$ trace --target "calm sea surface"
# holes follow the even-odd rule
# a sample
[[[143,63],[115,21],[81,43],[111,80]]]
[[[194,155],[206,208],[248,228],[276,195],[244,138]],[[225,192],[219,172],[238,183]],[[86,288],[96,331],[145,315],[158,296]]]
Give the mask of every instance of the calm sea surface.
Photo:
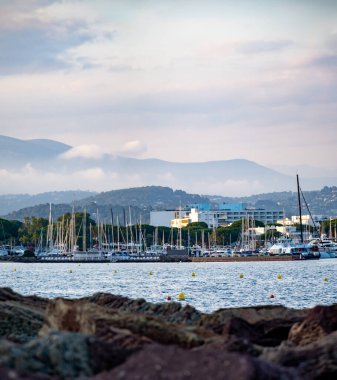
[[[318,261],[219,263],[128,263],[91,264],[59,263],[46,264],[0,263],[0,287],[10,287],[23,295],[34,294],[48,298],[61,297],[75,298],[90,295],[96,292],[107,292],[135,298],[144,298],[148,301],[165,302],[169,295],[175,301],[180,292],[184,292],[186,299],[185,303],[192,305],[201,311],[210,312],[220,308],[270,304],[279,304],[296,308],[306,308],[321,304],[329,305],[337,302],[337,259],[327,259]],[[276,298],[269,298],[272,293]],[[277,279],[280,274],[283,279]],[[195,271],[195,277],[191,276]]]

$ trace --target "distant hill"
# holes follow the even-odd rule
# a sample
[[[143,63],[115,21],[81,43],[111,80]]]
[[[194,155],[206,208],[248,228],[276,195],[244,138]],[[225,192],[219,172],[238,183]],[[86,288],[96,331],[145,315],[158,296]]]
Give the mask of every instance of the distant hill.
[[[212,202],[245,202],[257,207],[268,208],[280,208],[285,210],[287,216],[294,215],[298,215],[298,199],[297,192],[287,191],[289,192],[278,192],[259,194],[246,197],[234,197],[208,196]],[[332,216],[337,216],[337,186],[329,187],[325,186],[323,189],[316,191],[303,191],[307,203],[311,213],[315,215]],[[309,214],[303,201],[302,200],[302,209],[304,214]]]
[[[56,204],[69,203],[80,200],[86,198],[95,194],[94,192],[85,191],[81,191],[63,191],[47,192],[35,195],[24,194],[0,195],[0,216],[8,214],[14,211],[17,211],[21,209],[38,205],[44,203],[51,203]]]
[[[111,205],[132,206],[136,206],[140,208],[151,206],[152,208],[159,209],[175,208],[181,205],[182,207],[190,203],[206,203],[210,201],[207,196],[202,197],[202,196],[194,194],[189,194],[181,190],[174,190],[168,187],[154,186],[145,186],[147,187],[127,188],[129,189],[113,190],[108,192],[104,192],[81,200],[77,204],[83,206],[93,202],[99,205]]]
[[[165,187],[150,186],[146,187],[134,188],[118,190],[96,194],[74,202],[55,204],[52,207],[52,214],[55,219],[67,212],[71,212],[73,205],[76,211],[82,211],[85,209],[91,214],[94,219],[99,219],[111,223],[112,211],[115,225],[118,217],[119,224],[123,225],[125,216],[128,221],[131,214],[131,220],[134,224],[140,221],[143,223],[149,223],[150,210],[177,209],[180,205],[184,207],[189,204],[210,202],[214,204],[243,202],[256,207],[271,209],[284,209],[287,216],[298,215],[297,197],[297,193],[293,192],[283,192],[259,194],[247,197],[226,197],[189,194],[181,190],[175,190]],[[304,192],[305,197],[310,209],[311,213],[315,215],[332,216],[337,216],[337,187],[326,187],[318,191],[308,191]],[[44,203],[29,207],[23,208],[17,211],[11,212],[3,217],[7,219],[23,220],[27,216],[34,216],[47,218],[49,214],[49,203]],[[303,213],[307,214],[304,203],[303,204]]]
[[[158,159],[139,159],[105,154],[93,156],[85,149],[66,155],[64,153],[71,151],[72,147],[57,141],[40,139],[30,140],[22,140],[0,135],[0,169],[3,169],[3,189],[17,188],[20,176],[24,179],[26,188],[33,192],[40,191],[41,187],[50,191],[72,187],[73,183],[77,183],[78,187],[100,191],[107,188],[114,189],[118,183],[119,188],[127,188],[137,186],[166,186],[177,189],[182,188],[191,193],[237,194],[241,195],[279,190],[292,190],[294,186],[294,178],[248,160],[238,159],[203,162],[170,162]],[[50,181],[50,178],[57,178],[57,181]]]
[[[21,165],[27,164],[28,162],[42,165],[47,161],[54,160],[59,155],[65,152],[71,148],[71,146],[51,140],[44,139],[28,140],[22,140],[6,136],[0,135],[0,148],[1,154],[0,163],[1,163],[0,167],[5,168],[15,168]]]
[[[150,210],[157,209],[176,208],[180,206],[184,207],[188,204],[197,203],[205,203],[210,202],[208,198],[193,194],[189,194],[184,191],[180,190],[175,191],[167,187],[153,186],[133,188],[100,193],[68,204],[53,204],[52,209],[52,214],[54,218],[62,215],[66,212],[70,212],[74,206],[75,211],[82,211],[85,209],[96,219],[98,210],[99,219],[111,222],[111,208],[113,213],[115,222],[117,222],[117,215],[120,224],[124,224],[124,215],[129,220],[131,213],[131,219],[136,223],[141,219],[143,223],[149,223]],[[14,211],[4,216],[4,218],[9,219],[22,220],[26,217],[34,216],[47,218],[49,214],[49,203],[44,203]]]
[[[100,147],[88,145],[75,148],[57,141],[40,139],[30,140],[22,140],[0,135],[0,165],[2,185],[0,189],[1,193],[11,193],[11,190],[23,187],[33,193],[67,189],[72,188],[87,189],[99,192],[112,189],[152,186],[159,186],[177,189],[183,189],[189,193],[218,194],[232,196],[244,196],[254,194],[288,191],[292,191],[296,189],[295,176],[289,176],[249,160],[243,159],[237,159],[202,162],[171,162],[158,159],[141,159],[111,155],[100,151]],[[337,186],[337,176],[329,178],[301,178],[302,187],[307,190],[316,190],[325,186]]]

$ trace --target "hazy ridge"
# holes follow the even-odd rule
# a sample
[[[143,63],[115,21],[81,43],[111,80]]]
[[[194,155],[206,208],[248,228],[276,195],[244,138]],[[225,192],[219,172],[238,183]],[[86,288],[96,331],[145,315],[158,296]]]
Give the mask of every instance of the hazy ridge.
[[[202,162],[170,162],[158,159],[141,159],[111,155],[101,152],[96,152],[92,156],[87,152],[80,153],[78,149],[57,141],[40,139],[25,141],[0,135],[0,148],[2,153],[0,159],[0,177],[2,185],[0,189],[1,194],[26,193],[35,194],[50,191],[62,191],[66,189],[85,189],[96,192],[109,191],[115,189],[150,186],[166,186],[175,189],[183,189],[189,193],[218,194],[225,196],[246,196],[254,194],[287,191],[294,191],[296,187],[295,175],[289,176],[267,167],[245,159],[237,159]],[[325,186],[337,186],[337,175],[336,178],[301,178],[302,187],[306,190],[317,190]]]
[[[71,211],[73,206],[76,212],[85,210],[94,215],[98,212],[101,218],[108,222],[111,222],[111,209],[116,221],[117,215],[120,223],[124,223],[124,215],[131,216],[132,221],[137,222],[141,219],[143,223],[149,223],[150,210],[175,209],[180,206],[184,207],[196,203],[210,203],[214,205],[224,202],[244,202],[256,207],[274,209],[284,209],[287,215],[298,215],[296,192],[280,192],[260,194],[247,197],[225,197],[213,195],[204,195],[190,194],[181,190],[174,190],[167,187],[148,186],[148,187],[133,188],[109,191],[84,197],[85,192],[79,194],[82,198],[74,201],[74,192],[64,192],[61,197],[58,192],[41,194],[33,199],[44,199],[45,203],[14,210],[6,215],[2,214],[4,218],[22,220],[26,217],[34,216],[47,218],[49,214],[49,202],[53,204],[52,209],[53,217],[55,218]],[[326,187],[318,191],[304,191],[304,195],[312,213],[316,215],[337,216],[337,187]],[[27,195],[17,196],[12,196],[23,204],[27,198]],[[0,205],[4,199],[9,196],[0,196]],[[71,201],[59,202],[61,198],[65,200],[72,197]],[[304,208],[302,213],[306,214],[308,210]],[[29,203],[33,200],[28,198]]]

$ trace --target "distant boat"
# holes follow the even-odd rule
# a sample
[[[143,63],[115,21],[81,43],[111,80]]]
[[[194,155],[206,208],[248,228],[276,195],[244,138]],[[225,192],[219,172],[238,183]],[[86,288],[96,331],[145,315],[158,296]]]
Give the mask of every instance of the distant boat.
[[[299,177],[298,175],[296,176],[297,180],[297,184],[298,202],[300,222],[300,243],[294,244],[294,246],[290,248],[290,253],[294,259],[319,259],[320,255],[319,251],[311,249],[311,248],[308,244],[304,244],[303,231],[302,217],[301,196],[301,191],[299,183]],[[311,215],[310,211],[306,202],[305,199],[304,199],[310,215]]]
[[[249,256],[256,255],[259,253],[256,246],[255,227],[255,222],[253,218],[247,217],[248,218],[242,219],[242,226],[240,243],[239,244],[234,251],[235,256],[236,255],[245,256]]]
[[[312,250],[316,250],[320,253],[320,257],[323,258],[336,258],[337,256],[337,243],[336,243],[329,239],[327,237],[324,233],[320,238],[312,239],[308,244],[311,248]]]
[[[295,247],[295,243],[290,239],[286,238],[282,238],[282,239],[277,240],[275,244],[274,244],[268,249],[268,253],[271,255],[283,255],[290,254],[290,249],[293,247]]]
[[[1,246],[0,249],[0,256],[8,256],[8,249],[5,248],[7,247]]]

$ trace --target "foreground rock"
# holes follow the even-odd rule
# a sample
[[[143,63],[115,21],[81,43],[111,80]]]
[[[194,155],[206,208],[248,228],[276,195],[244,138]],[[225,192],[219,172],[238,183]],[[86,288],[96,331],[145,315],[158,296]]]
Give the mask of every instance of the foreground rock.
[[[164,379],[168,380],[199,379],[337,379],[337,305],[321,306],[309,310],[295,310],[277,306],[266,306],[247,308],[223,309],[210,314],[203,314],[191,307],[172,302],[161,304],[149,303],[142,299],[134,300],[114,295],[101,293],[77,300],[54,299],[48,300],[34,296],[24,297],[6,288],[0,290],[0,379],[97,379]]]
[[[15,341],[24,342],[29,340],[37,335],[43,324],[45,316],[45,311],[48,304],[48,300],[34,296],[25,297],[18,294],[7,288],[0,288],[0,336]]]

